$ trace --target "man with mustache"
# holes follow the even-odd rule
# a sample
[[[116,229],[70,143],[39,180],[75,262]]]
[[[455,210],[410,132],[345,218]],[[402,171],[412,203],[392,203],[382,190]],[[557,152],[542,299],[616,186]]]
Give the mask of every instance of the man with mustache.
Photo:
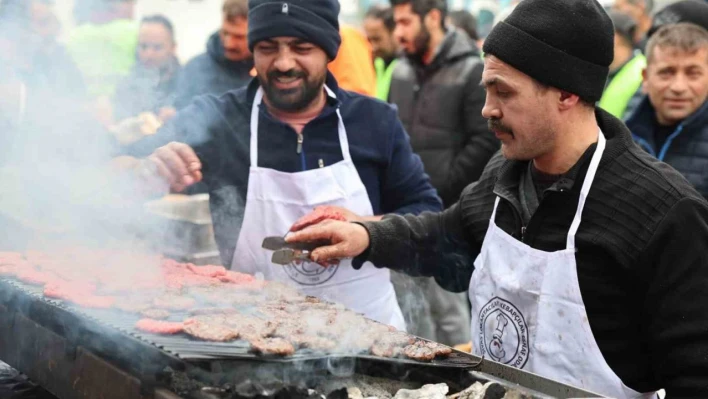
[[[326,239],[333,244],[315,249],[310,258],[321,262],[352,257],[356,268],[362,260],[415,275],[432,276],[443,286],[454,291],[468,291],[471,302],[473,349],[477,355],[613,398],[653,397],[663,387],[670,398],[704,398],[708,389],[708,234],[708,203],[680,173],[643,151],[633,141],[629,129],[619,120],[595,105],[601,96],[613,58],[613,24],[601,5],[595,0],[522,0],[507,19],[496,25],[484,43],[485,56],[482,83],[487,92],[483,115],[490,120],[489,126],[502,143],[502,152],[492,158],[478,184],[466,187],[457,203],[443,212],[418,215],[387,215],[380,221],[348,223],[330,220],[287,237],[292,242]],[[671,48],[658,46],[650,57],[661,59],[662,52]],[[702,59],[706,63],[705,46],[700,46]],[[678,116],[677,105],[671,115]]]
[[[626,123],[636,140],[646,151],[680,171],[696,188],[704,197],[708,198],[708,150],[703,143],[708,143],[708,30],[689,22],[663,26],[651,36],[647,46],[648,65],[644,72],[643,90],[647,95],[637,111]],[[708,4],[704,7],[708,13]]]
[[[247,17],[248,9],[247,0],[225,0],[222,9],[222,27],[210,37],[207,44],[207,51],[191,60],[184,66],[178,86],[176,98],[176,107],[180,109],[185,107],[197,96],[205,94],[219,95],[231,90],[243,87],[252,79],[251,72],[253,68],[252,56],[247,44],[248,21]]]
[[[209,189],[212,218],[223,263],[233,269],[292,284],[307,294],[338,302],[377,321],[403,329],[405,325],[387,270],[365,265],[362,273],[353,269],[349,261],[326,268],[312,262],[282,266],[271,264],[271,253],[261,248],[264,237],[285,235],[296,220],[322,205],[339,207],[346,215],[372,219],[384,213],[402,214],[441,210],[441,203],[429,181],[419,157],[412,152],[407,136],[392,106],[374,99],[340,89],[326,65],[336,57],[340,42],[338,16],[340,8],[338,0],[250,0],[248,42],[253,53],[257,76],[246,88],[230,91],[220,97],[203,96],[182,111],[157,134],[161,140],[175,141],[153,152],[147,161],[176,192],[203,179]]]

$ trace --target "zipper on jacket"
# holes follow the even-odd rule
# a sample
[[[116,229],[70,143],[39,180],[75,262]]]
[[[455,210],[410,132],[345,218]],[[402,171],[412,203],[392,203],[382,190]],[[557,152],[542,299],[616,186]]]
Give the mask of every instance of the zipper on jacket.
[[[304,139],[304,135],[301,133],[297,133],[297,146],[296,151],[300,156],[301,165],[301,169],[302,171],[306,171],[306,159],[305,154],[303,148]]]
[[[302,152],[304,137],[301,133],[297,133],[297,151],[296,149],[297,154],[301,154]]]
[[[521,231],[521,242],[524,243],[525,241],[526,226],[523,226],[522,224]]]

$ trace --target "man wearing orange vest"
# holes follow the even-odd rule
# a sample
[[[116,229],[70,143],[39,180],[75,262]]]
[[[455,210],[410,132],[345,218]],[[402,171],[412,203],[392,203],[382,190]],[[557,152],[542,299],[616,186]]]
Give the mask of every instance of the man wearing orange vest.
[[[329,70],[334,75],[338,82],[340,88],[351,91],[370,96],[374,96],[376,92],[376,77],[373,65],[373,59],[370,45],[364,34],[355,28],[347,25],[340,26],[340,33],[342,40],[339,51],[335,60],[329,64]]]

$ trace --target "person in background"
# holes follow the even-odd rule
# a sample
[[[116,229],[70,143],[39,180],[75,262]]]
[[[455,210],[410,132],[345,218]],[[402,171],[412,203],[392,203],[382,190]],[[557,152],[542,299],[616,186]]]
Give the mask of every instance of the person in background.
[[[647,67],[644,72],[643,90],[648,94],[637,110],[626,123],[639,145],[660,160],[666,162],[684,175],[704,197],[708,198],[708,120],[708,31],[700,26],[690,23],[667,24],[652,35],[647,46]]]
[[[708,30],[708,1],[704,0],[682,0],[668,5],[655,14],[652,22],[652,26],[648,33],[649,38],[661,27],[668,24],[675,24],[681,22],[686,22],[698,25]]]
[[[643,52],[646,46],[647,39],[647,35],[652,25],[652,13],[654,1],[652,0],[615,0],[612,7],[613,10],[621,12],[630,16],[635,21],[636,25],[633,40],[634,46],[638,49]]]
[[[254,54],[257,76],[247,87],[231,91],[221,96],[201,96],[169,122],[155,138],[171,143],[158,149],[145,161],[177,192],[202,179],[209,188],[210,206],[217,241],[224,264],[235,270],[253,274],[262,273],[265,279],[289,283],[308,294],[339,302],[373,320],[406,329],[387,271],[366,265],[362,273],[354,271],[348,261],[326,267],[310,262],[275,265],[270,261],[272,254],[261,247],[265,237],[282,235],[290,230],[295,222],[318,206],[336,207],[352,220],[379,219],[375,215],[386,213],[417,213],[441,209],[441,203],[429,181],[419,157],[413,153],[406,134],[392,106],[377,100],[341,89],[326,66],[337,56],[341,41],[338,17],[340,6],[338,0],[293,0],[286,3],[274,0],[250,0],[248,42]]]
[[[479,53],[465,34],[454,29],[447,29],[445,23],[447,8],[445,0],[391,0],[395,23],[394,35],[406,56],[400,59],[394,70],[389,96],[389,101],[398,107],[400,118],[410,136],[413,150],[420,155],[433,184],[446,207],[453,205],[463,188],[479,178],[486,164],[499,147],[499,143],[488,129],[486,121],[481,115],[485,93],[479,85],[483,68]],[[448,344],[458,344],[469,341],[469,310],[466,295],[445,292],[431,278],[413,278],[412,283],[418,286],[405,291],[415,297],[401,302],[421,305],[422,309],[403,310],[412,318],[410,324],[414,332],[424,337]]]
[[[598,105],[603,109],[619,119],[626,119],[636,108],[643,97],[640,89],[642,84],[642,72],[646,65],[646,59],[640,51],[634,49],[633,40],[636,25],[633,19],[626,14],[616,11],[610,11],[609,15],[614,25],[614,57],[611,65],[606,88]]]
[[[372,49],[365,35],[357,29],[348,25],[342,24],[340,27],[341,45],[336,58],[329,64],[328,68],[337,80],[339,85],[342,89],[373,97],[376,93],[376,76],[373,64]]]
[[[219,31],[213,34],[207,42],[207,51],[191,60],[183,68],[177,89],[176,108],[180,109],[190,104],[195,97],[206,94],[220,95],[228,91],[244,87],[252,79],[253,59],[247,43],[248,19],[248,0],[225,0],[222,9],[222,25]]]
[[[398,46],[393,34],[395,28],[395,24],[391,7],[380,5],[374,5],[367,12],[363,22],[363,27],[368,40],[371,45],[374,58],[374,65],[376,73],[376,97],[383,101],[388,101],[389,92],[393,71],[397,62]]]
[[[70,33],[66,43],[68,51],[76,63],[83,75],[87,86],[88,94],[93,98],[99,99],[99,111],[107,123],[112,120],[112,116],[106,106],[110,104],[110,99],[115,93],[115,89],[121,79],[127,76],[135,63],[135,57],[138,39],[138,26],[134,20],[135,0],[76,0],[74,8],[74,14],[77,25]]]
[[[479,48],[478,44],[479,42],[479,37],[477,31],[477,21],[475,16],[467,10],[457,10],[449,13],[447,21],[447,24],[453,26],[467,34],[474,44],[474,46]]]
[[[410,136],[413,149],[421,156],[427,171],[446,207],[452,205],[464,187],[478,179],[487,162],[500,146],[486,126],[486,121],[481,115],[484,99],[484,89],[479,86],[483,65],[478,51],[471,43],[467,35],[454,29],[447,29],[445,22],[447,7],[445,0],[391,0],[396,26],[394,34],[405,54],[394,70],[389,97],[390,102],[397,105],[400,117]]]
[[[174,105],[178,77],[180,70],[180,65],[176,55],[176,45],[173,25],[167,18],[161,15],[156,15],[143,18],[140,28],[137,55],[138,62],[132,70],[130,75],[118,85],[113,101],[114,115],[119,122],[115,132],[121,132],[118,140],[126,144],[150,134],[154,134],[161,124],[171,118],[176,112]]]

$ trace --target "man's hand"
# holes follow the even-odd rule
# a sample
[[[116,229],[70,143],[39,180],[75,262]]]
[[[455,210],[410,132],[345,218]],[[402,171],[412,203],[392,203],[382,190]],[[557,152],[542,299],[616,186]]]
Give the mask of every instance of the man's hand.
[[[313,251],[310,256],[313,261],[321,264],[340,259],[356,257],[361,254],[369,247],[370,241],[368,231],[362,226],[356,223],[328,220],[315,225],[311,226],[301,231],[289,234],[286,238],[286,242],[308,242],[322,240],[330,241],[331,245],[320,247]]]
[[[326,205],[328,206],[318,206],[310,213],[302,217],[295,222],[290,229],[291,232],[299,231],[326,220],[335,220],[352,222],[373,221],[381,220],[380,216],[363,217],[345,208]]]
[[[156,150],[148,159],[155,168],[158,174],[169,183],[171,189],[176,192],[181,192],[187,187],[202,180],[202,164],[193,149],[189,146],[183,143],[173,142]]]

